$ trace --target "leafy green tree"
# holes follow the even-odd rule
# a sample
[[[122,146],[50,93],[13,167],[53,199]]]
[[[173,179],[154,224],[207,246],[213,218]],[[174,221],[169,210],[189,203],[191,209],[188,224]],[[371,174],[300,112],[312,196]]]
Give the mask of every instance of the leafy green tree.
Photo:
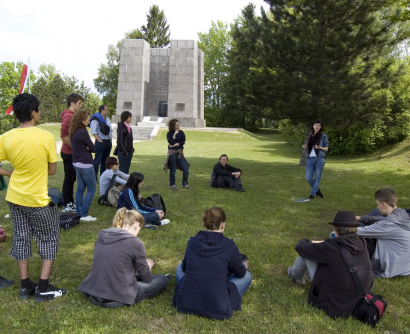
[[[144,39],[149,43],[151,47],[157,48],[164,47],[168,46],[170,42],[170,36],[169,25],[165,16],[164,11],[159,9],[158,5],[152,5],[149,10],[146,16],[147,18],[147,24],[141,26],[140,32],[142,33]]]
[[[223,125],[222,108],[225,103],[224,99],[225,95],[224,90],[227,76],[229,71],[227,59],[227,55],[232,43],[232,38],[227,24],[220,21],[212,22],[212,26],[207,33],[198,33],[198,46],[204,53],[204,75],[205,117],[209,126],[219,126]]]

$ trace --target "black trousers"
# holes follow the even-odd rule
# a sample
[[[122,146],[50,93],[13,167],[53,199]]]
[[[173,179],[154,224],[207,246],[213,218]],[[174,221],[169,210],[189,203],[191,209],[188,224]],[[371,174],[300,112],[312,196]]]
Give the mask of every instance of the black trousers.
[[[76,180],[76,172],[73,166],[73,163],[72,154],[69,154],[61,153],[62,161],[63,159],[64,169],[64,179],[62,191],[63,199],[63,204],[64,206],[71,202],[72,203],[74,203],[73,191],[74,189],[74,184]]]
[[[242,187],[240,177],[236,178],[235,176],[230,175],[228,176],[224,175],[221,175],[217,176],[217,188],[222,188],[229,187],[233,189],[238,189]]]

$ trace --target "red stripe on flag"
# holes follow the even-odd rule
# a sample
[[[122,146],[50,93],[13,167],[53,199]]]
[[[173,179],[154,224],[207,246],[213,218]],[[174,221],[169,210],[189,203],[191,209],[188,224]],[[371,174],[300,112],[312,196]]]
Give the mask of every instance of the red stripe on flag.
[[[27,77],[27,65],[23,65],[23,68],[20,80],[20,89],[19,94],[21,94],[23,92],[25,85]]]
[[[13,108],[11,104],[6,111],[6,114],[11,115],[13,114]]]

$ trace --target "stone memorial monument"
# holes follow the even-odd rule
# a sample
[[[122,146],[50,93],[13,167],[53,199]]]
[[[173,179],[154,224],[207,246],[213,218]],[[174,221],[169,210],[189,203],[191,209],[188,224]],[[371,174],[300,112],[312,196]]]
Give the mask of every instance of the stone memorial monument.
[[[204,116],[204,56],[194,40],[171,40],[170,48],[150,48],[149,43],[142,39],[122,39],[121,46],[116,112],[112,118],[114,124],[120,121],[120,114],[126,110],[131,112],[133,116],[133,121],[131,125],[147,126],[148,123],[161,122],[165,126],[170,119],[177,118],[183,127],[206,127]]]

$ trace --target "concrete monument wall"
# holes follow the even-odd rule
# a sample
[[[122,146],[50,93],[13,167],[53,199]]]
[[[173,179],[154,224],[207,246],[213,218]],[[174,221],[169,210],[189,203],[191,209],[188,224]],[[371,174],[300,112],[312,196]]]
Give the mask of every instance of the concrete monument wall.
[[[158,116],[158,102],[163,101],[168,104],[168,115],[166,120],[176,118],[180,121],[182,126],[193,127],[206,127],[204,116],[204,58],[202,50],[198,49],[196,42],[192,40],[171,40],[170,48],[151,48],[145,40],[139,39],[123,39],[121,45],[116,114],[113,118],[113,122],[118,122],[120,114],[126,109],[133,114],[133,125],[141,122],[144,116]]]

